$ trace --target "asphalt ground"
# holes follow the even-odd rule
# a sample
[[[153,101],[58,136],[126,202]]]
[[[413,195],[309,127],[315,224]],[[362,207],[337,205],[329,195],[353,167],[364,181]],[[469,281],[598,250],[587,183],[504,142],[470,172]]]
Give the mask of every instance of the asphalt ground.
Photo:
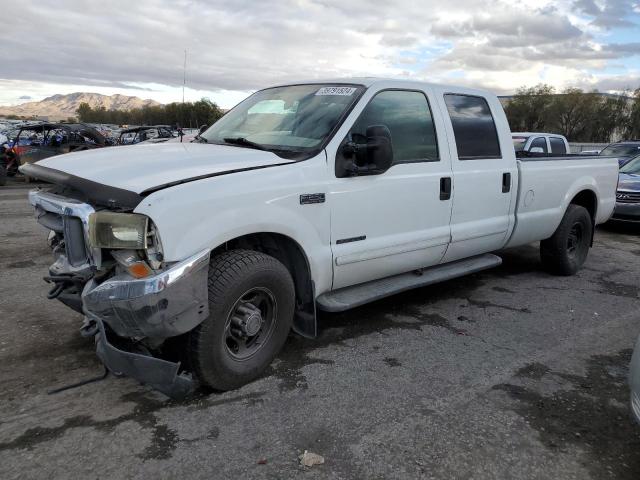
[[[221,394],[200,392],[187,401],[175,402],[130,379],[112,378],[55,395],[47,395],[48,390],[98,375],[102,371],[91,340],[78,335],[82,317],[55,301],[46,300],[47,285],[41,280],[51,262],[45,230],[36,224],[26,198],[27,186],[16,184],[0,188],[0,479],[141,478],[281,478],[594,479],[640,479],[640,427],[629,417],[627,375],[632,346],[640,330],[640,228],[608,227],[598,229],[595,242],[584,269],[573,278],[553,277],[541,270],[536,245],[500,252],[505,262],[499,268],[399,295],[341,314],[321,314],[319,338],[310,341],[293,335],[263,378],[236,391]],[[309,468],[301,466],[297,457],[305,450],[322,455],[326,463]]]

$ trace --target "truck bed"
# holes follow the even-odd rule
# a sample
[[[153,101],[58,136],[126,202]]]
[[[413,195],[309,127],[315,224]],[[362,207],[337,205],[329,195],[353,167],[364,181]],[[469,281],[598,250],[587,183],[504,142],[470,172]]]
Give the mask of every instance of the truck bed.
[[[529,243],[550,237],[559,225],[568,205],[579,192],[587,188],[595,193],[599,201],[595,205],[595,223],[599,224],[608,220],[614,210],[617,181],[617,159],[613,157],[589,156],[569,154],[560,156],[530,156],[518,159],[518,192],[515,213],[515,226],[506,246],[512,247]]]

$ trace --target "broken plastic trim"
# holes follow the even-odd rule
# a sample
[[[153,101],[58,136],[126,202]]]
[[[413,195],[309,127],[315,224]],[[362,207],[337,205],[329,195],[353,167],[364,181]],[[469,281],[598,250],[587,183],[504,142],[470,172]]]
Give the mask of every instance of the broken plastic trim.
[[[118,349],[109,342],[103,322],[96,316],[88,314],[89,319],[96,322],[98,329],[96,336],[96,353],[107,369],[117,376],[128,376],[148,385],[173,399],[183,399],[195,390],[195,383],[191,377],[183,373],[179,374],[180,363],[174,363],[147,355]]]

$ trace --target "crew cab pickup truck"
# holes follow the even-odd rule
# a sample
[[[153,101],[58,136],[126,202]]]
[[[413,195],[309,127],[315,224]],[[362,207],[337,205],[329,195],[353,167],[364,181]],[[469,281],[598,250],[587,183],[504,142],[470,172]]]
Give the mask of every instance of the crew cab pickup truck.
[[[258,377],[278,353],[291,329],[308,338],[316,335],[316,310],[342,311],[403,291],[497,266],[502,260],[493,251],[540,241],[541,260],[550,272],[562,275],[576,274],[587,258],[596,225],[608,220],[614,208],[618,170],[616,158],[575,156],[516,159],[508,123],[497,96],[482,90],[404,81],[362,78],[275,86],[254,93],[201,134],[197,143],[170,143],[105,149],[64,155],[21,167],[25,174],[53,183],[52,188],[29,192],[39,222],[49,230],[55,260],[46,279],[53,287],[50,294],[86,316],[81,332],[96,339],[97,355],[111,372],[131,376],[171,396],[181,397],[199,383],[220,390],[234,389]]]
[[[557,134],[526,132],[512,132],[512,139],[516,152],[524,152],[544,154],[563,155],[570,153],[570,147],[568,141],[564,136]]]

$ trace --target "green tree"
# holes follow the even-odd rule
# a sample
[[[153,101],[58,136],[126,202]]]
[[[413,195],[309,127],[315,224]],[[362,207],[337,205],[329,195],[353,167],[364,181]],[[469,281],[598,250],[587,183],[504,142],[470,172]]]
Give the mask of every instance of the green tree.
[[[575,88],[567,88],[560,95],[554,96],[548,112],[550,116],[549,126],[553,129],[554,133],[559,133],[563,135],[570,141],[590,141],[589,134],[589,123],[594,117],[597,98],[597,93],[584,93],[581,89]]]
[[[628,138],[635,139],[640,139],[640,88],[637,88],[634,93],[626,125],[625,132]]]
[[[80,122],[137,125],[155,125],[159,124],[178,125],[182,127],[197,128],[204,124],[210,125],[223,115],[222,109],[208,99],[204,98],[196,102],[174,103],[159,106],[153,105],[127,111],[107,110],[103,107],[94,108],[83,102],[76,111]]]
[[[554,88],[548,85],[541,84],[534,87],[527,88],[525,87],[520,88],[508,103],[505,108],[505,112],[508,118],[510,127],[512,131],[544,131],[549,123],[549,117],[548,112],[553,100]]]
[[[82,102],[84,103],[81,103],[76,111],[76,113],[81,123],[82,122],[90,122],[92,121],[91,116],[93,111],[91,107],[88,103]]]

